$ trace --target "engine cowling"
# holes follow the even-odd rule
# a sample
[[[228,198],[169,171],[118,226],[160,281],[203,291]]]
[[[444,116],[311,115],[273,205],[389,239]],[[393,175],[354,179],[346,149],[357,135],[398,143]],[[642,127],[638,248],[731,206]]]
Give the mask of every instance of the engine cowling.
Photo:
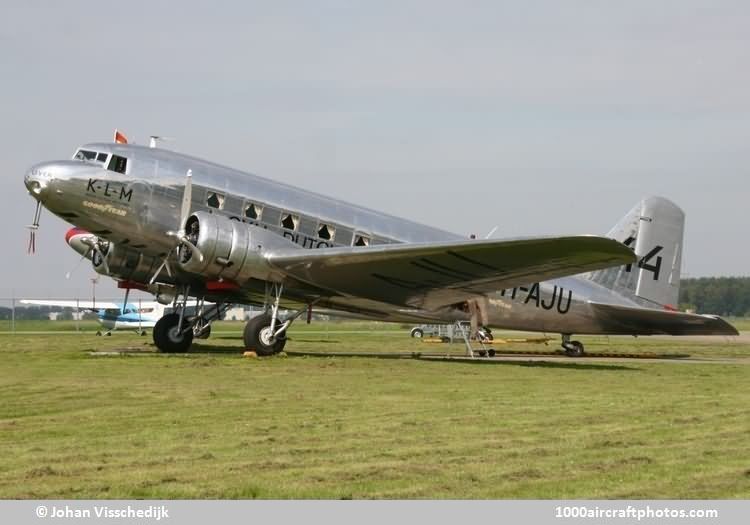
[[[184,271],[200,275],[209,279],[226,279],[240,285],[253,278],[263,280],[279,280],[282,276],[268,264],[265,254],[276,249],[300,248],[296,244],[264,228],[240,222],[220,215],[199,211],[191,215],[186,222],[186,235],[204,256],[202,260],[187,246],[181,244],[178,254],[178,263]]]
[[[160,262],[157,258],[145,255],[137,250],[100,239],[98,241],[99,251],[94,251],[91,257],[93,268],[97,273],[120,279],[138,282],[146,282],[151,278]]]

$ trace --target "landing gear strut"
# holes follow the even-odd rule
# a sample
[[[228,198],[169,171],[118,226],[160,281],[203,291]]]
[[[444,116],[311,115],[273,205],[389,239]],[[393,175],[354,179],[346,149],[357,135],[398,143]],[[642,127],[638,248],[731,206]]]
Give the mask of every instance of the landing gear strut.
[[[570,357],[580,357],[584,355],[584,345],[579,341],[570,341],[571,334],[562,334],[562,346],[565,351],[566,355]]]
[[[189,286],[185,286],[182,302],[175,299],[173,307],[176,311],[162,317],[155,325],[153,331],[153,339],[155,344],[160,351],[182,353],[187,352],[192,344],[194,338],[206,338],[210,333],[210,323],[219,318],[232,305],[218,302],[216,306],[204,311],[202,298],[196,317],[186,317],[185,312],[189,295]]]
[[[253,318],[247,322],[244,331],[244,342],[246,348],[255,351],[258,355],[263,356],[273,355],[282,351],[286,343],[285,329],[277,334],[272,330],[272,317],[267,313],[263,313]]]
[[[254,351],[261,356],[268,356],[281,352],[286,344],[286,331],[295,319],[307,311],[314,302],[283,319],[279,318],[279,305],[283,290],[283,284],[277,283],[266,283],[266,303],[265,312],[248,321],[244,330],[244,341],[246,349]]]

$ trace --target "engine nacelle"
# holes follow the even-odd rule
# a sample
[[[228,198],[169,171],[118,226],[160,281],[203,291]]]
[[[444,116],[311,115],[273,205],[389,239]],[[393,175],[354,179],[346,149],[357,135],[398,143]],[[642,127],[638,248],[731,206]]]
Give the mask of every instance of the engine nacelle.
[[[91,257],[93,268],[97,273],[125,280],[140,282],[147,282],[153,275],[161,261],[155,257],[143,255],[140,251],[100,239],[98,243],[99,251],[94,250]]]
[[[240,285],[252,278],[263,280],[279,280],[282,276],[268,264],[264,254],[279,248],[299,248],[296,244],[264,228],[248,224],[219,215],[199,211],[190,216],[186,224],[186,235],[204,256],[202,261],[188,246],[180,245],[178,256],[179,265],[184,271],[203,276],[209,279],[226,279]]]

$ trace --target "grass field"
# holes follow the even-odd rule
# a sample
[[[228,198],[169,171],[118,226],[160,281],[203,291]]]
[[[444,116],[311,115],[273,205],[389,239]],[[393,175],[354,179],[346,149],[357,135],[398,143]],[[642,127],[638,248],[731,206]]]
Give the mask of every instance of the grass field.
[[[185,356],[150,355],[93,358],[88,351],[124,347],[151,349],[150,339],[122,333],[106,338],[86,334],[0,335],[0,498],[745,498],[750,497],[750,454],[746,445],[750,427],[750,365],[635,362],[487,363],[339,357],[280,357],[253,359],[239,357],[238,325],[220,324],[211,339]],[[396,326],[367,323],[326,323],[294,327],[288,349],[312,352],[348,351],[375,352],[462,351],[460,345],[431,345],[411,339]],[[750,344],[741,342],[587,338],[586,349],[750,358]]]

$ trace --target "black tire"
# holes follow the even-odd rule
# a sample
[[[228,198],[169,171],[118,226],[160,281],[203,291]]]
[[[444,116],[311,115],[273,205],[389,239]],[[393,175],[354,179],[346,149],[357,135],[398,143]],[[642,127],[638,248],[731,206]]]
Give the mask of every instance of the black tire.
[[[582,343],[578,341],[571,341],[565,348],[565,352],[567,356],[572,357],[582,357],[584,354],[584,347]]]
[[[183,333],[178,335],[176,329],[179,322],[179,314],[175,313],[164,315],[156,324],[153,330],[153,339],[158,349],[162,352],[183,353],[188,351],[192,344],[193,338],[192,330],[183,331]]]
[[[243,337],[246,349],[254,351],[260,356],[269,356],[281,352],[286,344],[286,334],[282,333],[273,343],[269,343],[268,338],[268,332],[270,328],[271,320],[270,315],[264,313],[255,317],[248,321],[245,327]]]
[[[493,349],[490,349],[487,351],[488,357],[495,357],[496,353],[497,352]]]
[[[423,330],[419,328],[415,328],[411,330],[411,337],[414,338],[423,338],[424,334]]]
[[[209,324],[205,326],[204,326],[200,332],[196,334],[194,334],[194,337],[198,339],[207,339],[210,337],[211,331],[211,325]]]

